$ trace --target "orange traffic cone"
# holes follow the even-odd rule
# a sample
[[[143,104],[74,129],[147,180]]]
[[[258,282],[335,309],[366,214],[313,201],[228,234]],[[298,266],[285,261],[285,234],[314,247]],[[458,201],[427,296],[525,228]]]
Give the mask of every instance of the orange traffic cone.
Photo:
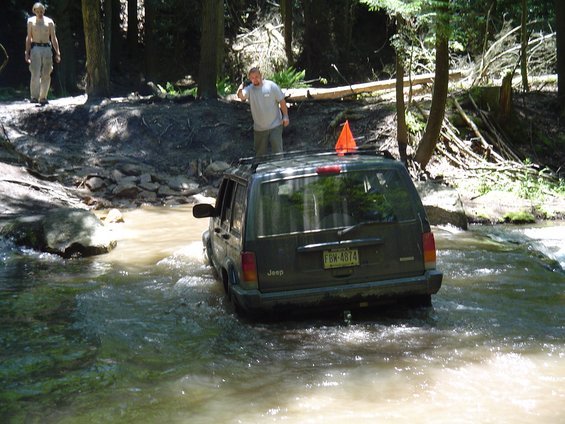
[[[348,120],[346,120],[339,137],[336,143],[335,148],[336,152],[341,156],[345,153],[354,151],[357,147],[352,133],[349,126]]]

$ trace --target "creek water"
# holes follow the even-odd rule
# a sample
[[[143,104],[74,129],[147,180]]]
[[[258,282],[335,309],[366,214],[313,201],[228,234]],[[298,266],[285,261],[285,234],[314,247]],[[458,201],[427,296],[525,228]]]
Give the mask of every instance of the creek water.
[[[433,299],[433,308],[414,310],[393,308],[356,317],[348,324],[338,317],[315,317],[275,323],[254,323],[238,318],[224,299],[223,290],[202,258],[201,233],[208,222],[194,219],[189,207],[140,209],[125,213],[125,224],[112,224],[120,244],[111,254],[88,259],[68,260],[15,247],[5,240],[0,241],[0,422],[58,423],[159,422],[176,423],[274,423],[474,422],[550,423],[565,422],[565,223],[524,227],[477,227],[465,232],[446,228],[435,228],[439,266],[444,272],[443,288]]]

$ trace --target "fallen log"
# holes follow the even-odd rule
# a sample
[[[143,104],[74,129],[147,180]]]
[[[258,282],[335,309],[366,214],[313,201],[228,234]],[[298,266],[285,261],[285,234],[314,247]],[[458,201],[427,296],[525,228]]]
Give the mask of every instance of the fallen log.
[[[307,88],[285,89],[285,97],[287,101],[292,102],[311,100],[325,100],[338,99],[364,93],[368,93],[377,91],[394,90],[396,83],[395,79],[386,80],[329,88]],[[407,77],[404,78],[404,87],[425,84],[432,84],[435,76],[434,72],[416,76],[411,78]],[[450,73],[450,80],[459,80],[462,76],[462,71],[454,71]]]

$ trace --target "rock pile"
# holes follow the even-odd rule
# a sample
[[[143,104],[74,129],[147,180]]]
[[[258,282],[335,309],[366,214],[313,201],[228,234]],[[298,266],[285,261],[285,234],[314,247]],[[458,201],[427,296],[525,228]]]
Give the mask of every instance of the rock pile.
[[[144,204],[161,205],[173,205],[197,202],[202,196],[213,198],[216,194],[218,182],[222,174],[230,165],[222,161],[215,161],[205,164],[200,161],[193,161],[189,166],[189,172],[185,175],[172,175],[159,172],[150,166],[137,163],[119,163],[112,167],[93,169],[84,169],[76,184],[80,190],[87,205],[97,208],[107,208],[114,207],[125,208],[139,206]]]

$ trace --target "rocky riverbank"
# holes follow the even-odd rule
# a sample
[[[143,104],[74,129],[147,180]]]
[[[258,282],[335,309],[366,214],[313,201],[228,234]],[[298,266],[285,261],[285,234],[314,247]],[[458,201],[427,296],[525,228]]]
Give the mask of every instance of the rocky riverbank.
[[[93,209],[132,208],[145,204],[170,206],[197,202],[214,197],[222,171],[238,158],[253,155],[251,119],[247,105],[232,101],[187,101],[179,103],[157,99],[115,99],[98,104],[87,104],[84,96],[54,100],[43,108],[20,101],[0,104],[2,129],[4,137],[0,151],[0,219],[35,213],[46,209],[71,206]],[[339,132],[336,116],[351,119],[354,135],[360,140],[371,140],[377,147],[394,149],[394,110],[386,102],[326,102],[291,106],[291,125],[285,133],[285,148],[289,150],[331,148]],[[469,222],[504,222],[511,214],[547,218],[563,218],[565,203],[563,198],[548,198],[542,206],[508,193],[490,192],[484,195],[462,192],[449,187],[449,181],[432,178],[417,184],[433,224],[451,224],[465,229]]]

